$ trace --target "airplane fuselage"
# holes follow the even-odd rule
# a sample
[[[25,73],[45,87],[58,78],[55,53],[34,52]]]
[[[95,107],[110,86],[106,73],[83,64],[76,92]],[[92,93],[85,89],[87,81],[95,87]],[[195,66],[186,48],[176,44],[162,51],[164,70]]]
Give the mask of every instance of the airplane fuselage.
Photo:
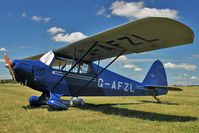
[[[146,84],[140,83],[135,81],[115,73],[108,70],[106,70],[96,78],[92,82],[87,85],[85,89],[81,90],[83,86],[93,78],[97,73],[103,69],[103,68],[93,63],[88,63],[89,71],[86,73],[70,72],[60,83],[53,91],[60,94],[67,96],[123,96],[151,96],[153,92],[149,91],[148,89],[143,86]],[[55,84],[57,82],[62,78],[66,71],[56,69],[46,65],[39,61],[23,60],[14,60],[12,64],[14,64],[13,70],[14,70],[16,76],[16,80],[36,90],[41,92],[50,91]],[[159,91],[158,95],[162,95],[168,93],[162,90],[161,94]]]

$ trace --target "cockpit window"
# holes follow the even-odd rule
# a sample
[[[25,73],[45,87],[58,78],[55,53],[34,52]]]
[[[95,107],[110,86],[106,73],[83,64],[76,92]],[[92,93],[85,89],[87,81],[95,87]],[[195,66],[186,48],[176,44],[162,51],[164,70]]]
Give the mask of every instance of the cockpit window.
[[[69,59],[68,59],[60,57],[55,57],[55,55],[53,51],[50,51],[48,52],[41,57],[40,60],[41,62],[49,66],[52,66],[52,68],[64,71],[69,71],[72,66],[72,64],[74,64],[76,63],[71,61],[73,60]],[[78,64],[73,68],[74,69],[70,72],[85,74],[83,73],[88,73],[89,69],[89,65],[85,63],[82,62]]]
[[[52,65],[52,69],[53,68],[61,70],[67,71],[71,68],[72,62],[71,60],[70,60],[56,59],[55,60]]]
[[[64,71],[69,71],[72,66],[72,60],[68,59],[66,59],[56,58],[52,65],[52,68]],[[76,65],[71,72],[76,73],[83,73],[81,74],[85,73],[88,73],[89,69],[89,68],[88,64],[84,63],[80,63]]]
[[[40,60],[41,62],[49,66],[50,66],[50,65],[52,62],[55,56],[53,51],[50,51],[48,52],[41,57]]]
[[[89,68],[87,64],[83,63],[85,64],[81,64],[79,67],[79,73],[87,73],[88,72],[88,68]]]

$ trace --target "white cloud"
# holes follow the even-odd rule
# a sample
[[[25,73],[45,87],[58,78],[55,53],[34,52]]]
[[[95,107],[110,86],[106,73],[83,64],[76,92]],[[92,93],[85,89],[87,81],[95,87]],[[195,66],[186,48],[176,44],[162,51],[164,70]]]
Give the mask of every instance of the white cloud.
[[[144,69],[139,68],[135,68],[134,71],[142,71]]]
[[[71,43],[85,38],[88,36],[83,34],[84,33],[78,32],[74,32],[72,33],[67,33],[63,34],[65,33],[60,33],[50,38],[53,40],[57,42],[67,42]],[[52,34],[53,35],[59,32],[65,32],[67,31],[61,28],[53,27],[52,28],[45,30],[48,32]]]
[[[135,71],[142,71],[142,69],[137,66],[133,64],[124,64],[126,65],[121,65],[120,68],[131,69],[133,69]]]
[[[106,11],[105,7],[101,7],[101,8],[97,13],[97,15],[103,15],[107,18],[110,18],[111,16],[111,15],[106,13]]]
[[[129,63],[142,62],[150,62],[155,60],[153,59],[129,59],[127,56],[123,55],[119,57],[116,61],[118,63]],[[115,58],[111,58],[112,60]]]
[[[33,15],[31,19],[35,21],[41,21],[48,22],[52,19],[49,17],[42,18],[44,17],[34,15],[34,17]]]
[[[60,32],[66,32],[64,29],[55,27],[52,27],[52,28],[45,30],[48,32],[52,34],[52,35],[57,33]]]
[[[43,20],[46,22],[48,22],[52,19],[49,17],[45,17],[47,18],[43,18]]]
[[[24,17],[26,17],[27,16],[25,12],[23,12],[21,16]]]
[[[191,85],[198,84],[199,77],[193,76],[189,75],[191,74],[187,74],[183,73],[185,74],[180,74],[177,76],[171,77],[176,80],[174,83],[174,84],[179,85]]]
[[[174,79],[179,80],[183,79],[183,76],[180,75],[178,76],[171,77]]]
[[[5,62],[5,60],[4,59],[0,59],[0,62]]]
[[[32,16],[32,20],[37,21],[41,21],[42,19],[42,17],[38,16]]]
[[[18,47],[22,49],[26,47],[23,46]]]
[[[126,17],[130,19],[139,19],[147,17],[163,17],[174,18],[172,19],[178,18],[178,11],[169,9],[168,8],[164,9],[151,8],[145,7],[144,2],[130,2],[120,1],[117,1],[113,2],[110,8],[111,11],[112,9],[112,14],[114,15]]]
[[[197,80],[199,80],[199,77],[193,76],[192,75],[190,79]]]
[[[0,47],[0,52],[3,52],[8,51],[8,50],[2,47],[1,49]]]
[[[48,22],[53,18],[49,17],[44,17],[33,15],[31,18],[32,20],[40,22],[41,21]],[[21,16],[21,17],[25,17],[23,18],[27,17],[27,16],[26,12],[23,12]]]
[[[198,58],[199,58],[199,54],[197,55],[193,55],[193,57]]]
[[[179,69],[191,70],[195,70],[197,67],[198,66],[184,63],[180,64],[176,64],[169,62],[167,63],[165,63],[164,66],[166,68]]]
[[[105,9],[106,8],[102,7],[101,8],[97,13],[97,15],[103,15],[105,13]]]
[[[128,56],[123,55],[121,56],[116,60],[119,62],[125,62],[129,60],[127,57]]]
[[[80,32],[74,32],[70,34],[66,33],[67,34],[60,33],[55,36],[52,37],[52,41],[53,40],[57,42],[67,42],[71,43],[82,39],[86,38],[87,36]]]
[[[105,18],[110,18],[112,16],[108,14],[109,15],[104,15],[107,17]]]
[[[192,84],[190,81],[177,81],[173,84],[176,85],[180,85],[184,86]]]
[[[180,74],[177,76],[172,77],[173,79],[180,80],[188,80],[190,77],[190,75],[185,73],[181,74]]]
[[[29,46],[20,46],[18,47],[22,49],[27,48],[33,48]]]
[[[133,64],[127,64],[119,67],[121,68],[132,69],[136,68],[137,67]]]
[[[184,72],[183,76],[188,77],[190,75],[185,73]]]

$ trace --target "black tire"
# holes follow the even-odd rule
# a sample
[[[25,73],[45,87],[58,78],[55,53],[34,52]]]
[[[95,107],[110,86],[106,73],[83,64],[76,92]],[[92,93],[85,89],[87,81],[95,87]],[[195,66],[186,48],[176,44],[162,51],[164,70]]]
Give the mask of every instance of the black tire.
[[[29,106],[32,107],[40,107],[42,105],[38,102],[29,102]]]

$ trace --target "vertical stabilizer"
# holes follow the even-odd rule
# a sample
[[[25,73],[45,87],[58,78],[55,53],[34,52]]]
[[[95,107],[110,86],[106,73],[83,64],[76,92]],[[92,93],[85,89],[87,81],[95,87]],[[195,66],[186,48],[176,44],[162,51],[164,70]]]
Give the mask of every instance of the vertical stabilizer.
[[[163,65],[161,61],[160,60],[156,60],[152,65],[144,80],[143,81],[144,84],[147,85],[154,85],[163,86],[167,86],[167,78],[165,70]]]

